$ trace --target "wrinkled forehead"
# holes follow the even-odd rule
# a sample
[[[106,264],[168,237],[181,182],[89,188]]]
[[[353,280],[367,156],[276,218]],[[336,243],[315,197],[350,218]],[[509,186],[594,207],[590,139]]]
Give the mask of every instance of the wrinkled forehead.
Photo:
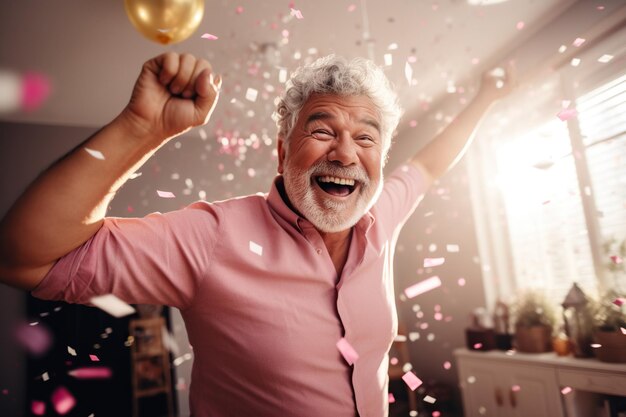
[[[298,123],[304,125],[314,120],[336,118],[345,119],[364,124],[371,127],[381,134],[381,115],[379,109],[368,96],[362,95],[347,95],[323,94],[313,93],[304,104],[298,117]]]

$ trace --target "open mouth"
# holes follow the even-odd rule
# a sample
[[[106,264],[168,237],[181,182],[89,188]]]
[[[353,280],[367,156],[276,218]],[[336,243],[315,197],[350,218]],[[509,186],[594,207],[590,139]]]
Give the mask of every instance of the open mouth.
[[[315,178],[316,182],[321,189],[328,194],[335,196],[344,197],[350,195],[356,188],[358,182],[353,179],[342,178],[330,176],[319,176]]]

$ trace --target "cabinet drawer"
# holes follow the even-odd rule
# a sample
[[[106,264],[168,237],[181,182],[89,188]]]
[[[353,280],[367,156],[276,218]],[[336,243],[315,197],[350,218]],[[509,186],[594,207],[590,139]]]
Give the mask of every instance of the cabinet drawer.
[[[619,375],[587,370],[583,372],[575,370],[561,370],[558,370],[558,380],[560,386],[567,386],[586,391],[626,396],[626,374]]]

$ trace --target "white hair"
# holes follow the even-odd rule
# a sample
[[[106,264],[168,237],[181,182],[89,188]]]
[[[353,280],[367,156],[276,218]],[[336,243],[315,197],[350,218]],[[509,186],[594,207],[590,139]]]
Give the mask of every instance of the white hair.
[[[389,81],[380,67],[376,66],[373,62],[363,58],[357,58],[350,61],[334,55],[330,55],[318,59],[312,63],[298,68],[287,82],[285,92],[280,98],[273,116],[278,126],[278,136],[287,141],[298,118],[299,113],[310,96],[315,93],[320,94],[332,94],[346,96],[363,95],[369,98],[377,109],[381,120],[381,134],[383,142],[383,156],[387,152],[391,144],[391,137],[398,124],[402,111],[398,103],[397,95],[393,90]]]

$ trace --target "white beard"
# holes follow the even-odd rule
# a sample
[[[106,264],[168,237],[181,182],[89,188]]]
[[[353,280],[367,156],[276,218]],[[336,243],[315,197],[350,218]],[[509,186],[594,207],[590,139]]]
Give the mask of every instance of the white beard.
[[[347,168],[325,161],[321,161],[306,170],[299,170],[286,164],[283,175],[285,190],[290,202],[296,210],[316,227],[320,232],[333,233],[344,231],[355,225],[371,208],[377,200],[382,190],[382,169],[378,181],[373,184],[362,168]],[[350,201],[343,202],[334,200],[330,198],[316,199],[313,188],[314,177],[321,174],[358,179],[360,187],[352,192],[358,194],[355,204]]]

